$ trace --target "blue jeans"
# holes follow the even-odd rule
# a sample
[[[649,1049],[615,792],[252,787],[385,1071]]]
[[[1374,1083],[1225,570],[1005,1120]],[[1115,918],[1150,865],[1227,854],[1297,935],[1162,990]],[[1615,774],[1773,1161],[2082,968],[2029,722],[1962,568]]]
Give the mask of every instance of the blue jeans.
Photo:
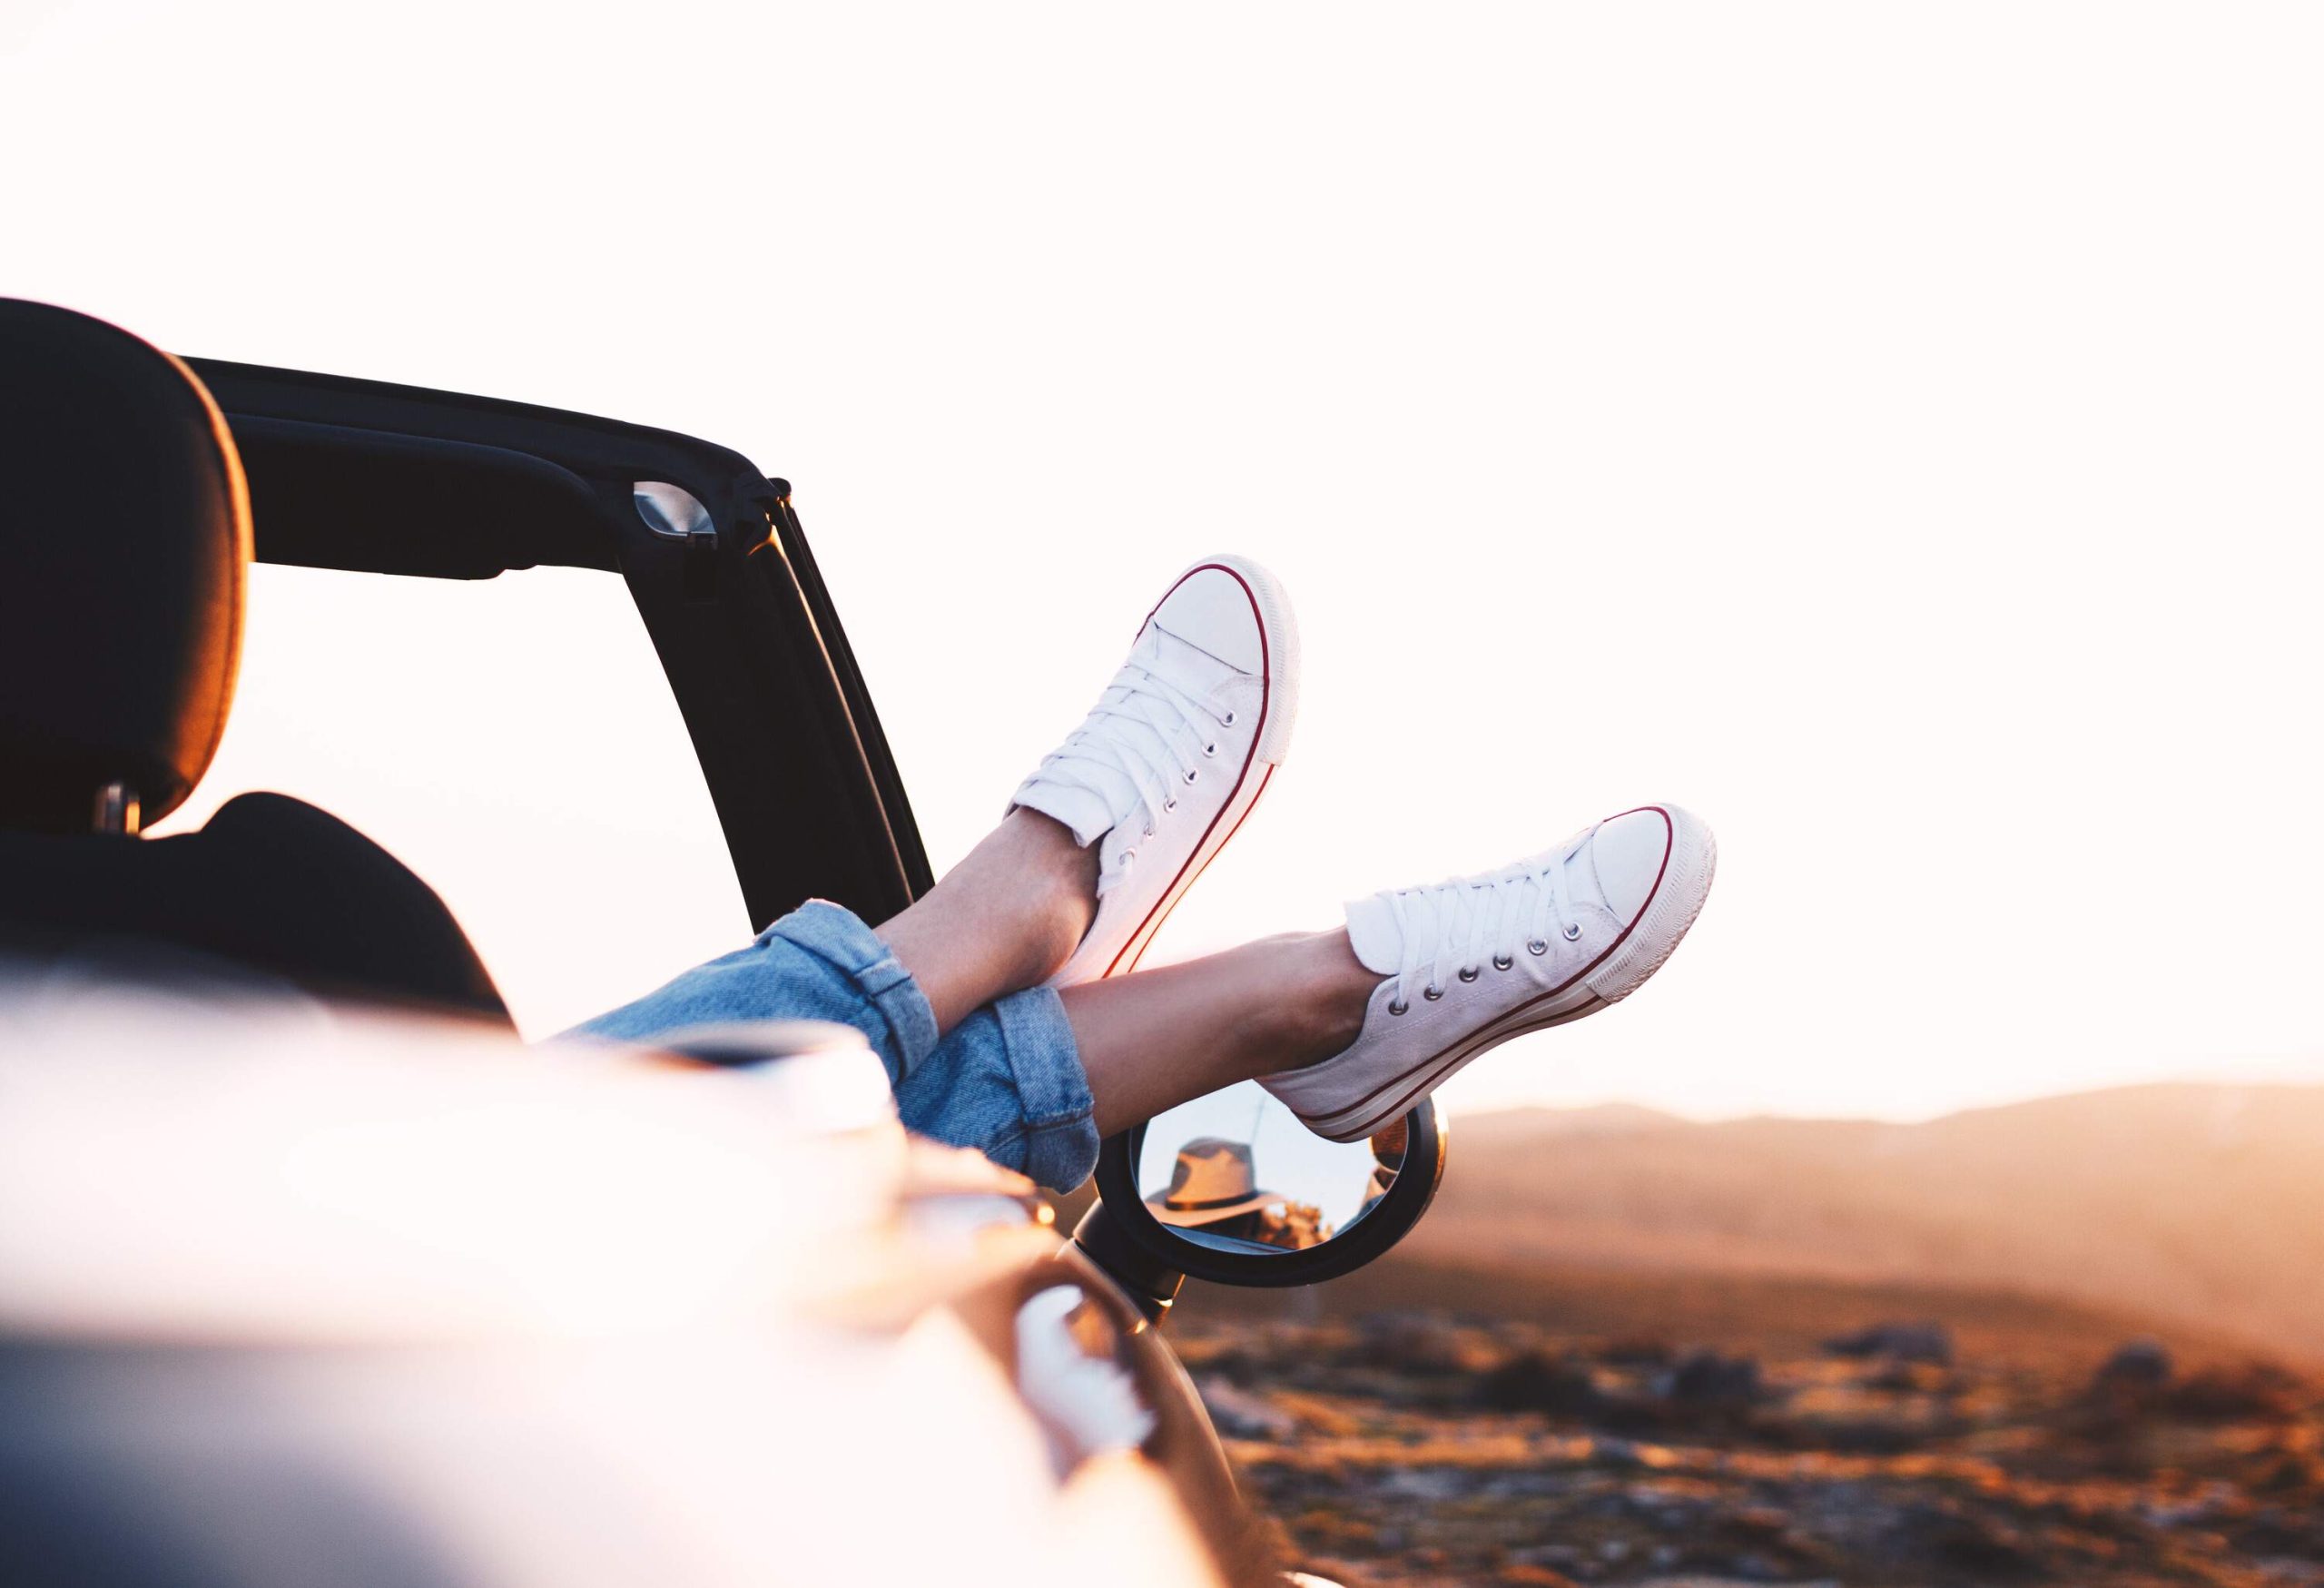
[[[768,1019],[813,1019],[851,1025],[863,1033],[887,1070],[903,1123],[925,1136],[972,1149],[1058,1192],[1077,1187],[1094,1169],[1098,1142],[1087,1081],[1061,1002],[1049,988],[1029,989],[982,1006],[940,1040],[932,1010],[917,983],[880,938],[853,913],[834,903],[812,900],[768,927],[751,945],[684,973],[654,992],[577,1027],[573,1035],[643,1042],[693,1024]]]

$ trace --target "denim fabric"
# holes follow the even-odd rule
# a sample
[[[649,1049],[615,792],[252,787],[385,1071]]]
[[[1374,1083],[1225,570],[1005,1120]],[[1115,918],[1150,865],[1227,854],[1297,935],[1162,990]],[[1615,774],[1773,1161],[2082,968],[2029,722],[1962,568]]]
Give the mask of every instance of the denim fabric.
[[[751,945],[687,972],[654,992],[577,1027],[571,1035],[643,1042],[689,1025],[765,1019],[813,1019],[848,1024],[862,1031],[887,1070],[903,1122],[920,1134],[977,1149],[1056,1191],[1070,1189],[1091,1173],[1098,1149],[1090,1095],[1062,1003],[1047,987],[1020,991],[980,1008],[940,1039],[928,999],[883,942],[853,913],[832,902],[813,900],[768,927]]]

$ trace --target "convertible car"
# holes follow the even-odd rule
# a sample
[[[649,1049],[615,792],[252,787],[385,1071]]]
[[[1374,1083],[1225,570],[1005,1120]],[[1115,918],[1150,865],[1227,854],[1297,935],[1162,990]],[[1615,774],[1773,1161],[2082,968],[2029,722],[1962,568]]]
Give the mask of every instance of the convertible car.
[[[493,979],[434,893],[359,832],[295,800],[245,795],[182,836],[139,836],[201,784],[230,704],[246,536],[259,562],[357,574],[399,591],[555,567],[625,590],[682,720],[751,924],[822,895],[878,921],[931,885],[930,866],[888,744],[784,483],[731,450],[680,435],[508,402],[154,352],[122,331],[61,310],[0,301],[0,439],[15,481],[0,545],[0,1582],[99,1583],[1282,1583],[1284,1573],[1161,1329],[1183,1275],[1240,1285],[1309,1285],[1373,1259],[1423,1216],[1443,1167],[1446,1137],[1431,1105],[1369,1144],[1322,1144],[1253,1088],[1189,1105],[1104,1145],[1095,1205],[1069,1238],[1029,1184],[973,1155],[909,1139],[862,1039],[835,1027],[770,1022],[678,1033],[653,1050],[522,1041]],[[326,692],[400,676],[389,656],[359,679],[321,656],[290,659]],[[526,788],[558,799],[576,770],[538,765]]]

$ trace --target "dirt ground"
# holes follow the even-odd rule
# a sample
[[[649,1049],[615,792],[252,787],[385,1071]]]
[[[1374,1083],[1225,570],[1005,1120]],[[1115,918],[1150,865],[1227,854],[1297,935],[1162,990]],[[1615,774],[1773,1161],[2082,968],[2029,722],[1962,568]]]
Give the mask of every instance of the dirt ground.
[[[2240,1343],[2145,1336],[2137,1320],[2013,1296],[1574,1274],[1479,1275],[1388,1263],[1358,1283],[1285,1295],[1203,1291],[1182,1299],[1168,1327],[1258,1504],[1284,1532],[1289,1559],[1348,1584],[2324,1584],[2324,1388],[2304,1372],[2253,1357]]]

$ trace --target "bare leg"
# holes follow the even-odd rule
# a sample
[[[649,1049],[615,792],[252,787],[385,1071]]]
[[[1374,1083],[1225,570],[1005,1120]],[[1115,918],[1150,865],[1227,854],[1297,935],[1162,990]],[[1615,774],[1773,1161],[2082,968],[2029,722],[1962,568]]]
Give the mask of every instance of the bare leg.
[[[1356,961],[1344,929],[1270,937],[1196,961],[1065,989],[1062,999],[1092,1094],[1098,1130],[1107,1135],[1227,1084],[1319,1061],[1344,1049],[1361,1031],[1367,1001],[1381,978]],[[877,930],[927,996],[941,1032],[988,1002],[1042,981],[1070,956],[1094,915],[1097,855],[1050,818],[1021,808],[1012,812],[926,895]]]
[[[1019,807],[1014,810],[928,893],[876,930],[930,1001],[940,1032],[947,1031],[980,1006],[1046,980],[1072,954],[1094,916],[1098,856],[1095,846],[1081,848],[1064,826],[1046,816]]]
[[[1265,939],[1196,961],[1066,989],[1062,996],[1095,1104],[1098,1133],[1107,1136],[1226,1085],[1316,1062],[1346,1048],[1361,1031],[1367,1001],[1381,979],[1355,960],[1344,929]]]

